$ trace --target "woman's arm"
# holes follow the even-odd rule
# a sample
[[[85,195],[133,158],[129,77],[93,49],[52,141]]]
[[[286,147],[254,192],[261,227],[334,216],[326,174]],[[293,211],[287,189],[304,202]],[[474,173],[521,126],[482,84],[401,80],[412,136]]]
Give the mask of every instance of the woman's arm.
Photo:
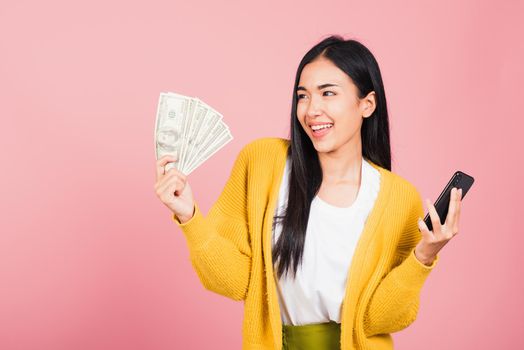
[[[235,300],[243,300],[246,296],[250,277],[251,263],[251,249],[248,229],[247,214],[248,153],[248,149],[244,147],[239,154],[234,164],[229,178],[221,194],[205,218],[196,202],[194,216],[182,224],[174,214],[173,219],[182,230],[186,238],[190,254],[191,262],[201,282],[206,289]]]
[[[410,211],[404,235],[401,239],[402,243],[395,258],[399,263],[382,279],[370,300],[364,319],[364,329],[367,337],[377,334],[392,333],[402,330],[411,324],[416,318],[418,312],[420,300],[420,291],[428,275],[438,262],[439,256],[428,266],[418,260],[415,254],[415,247],[421,237],[417,222],[419,217],[423,217],[424,213],[420,196],[415,189],[412,199],[413,206]]]

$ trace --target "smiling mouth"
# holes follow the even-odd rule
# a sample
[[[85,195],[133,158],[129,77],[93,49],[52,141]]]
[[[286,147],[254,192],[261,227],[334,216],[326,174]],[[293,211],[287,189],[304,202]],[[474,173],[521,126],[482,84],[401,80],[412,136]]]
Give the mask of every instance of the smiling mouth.
[[[326,124],[314,125],[309,125],[309,127],[314,131],[312,132],[316,132],[332,128],[333,127],[333,123],[324,123]]]
[[[316,138],[320,138],[329,133],[333,127],[333,123],[325,123],[327,124],[317,125],[311,125],[309,126],[312,131],[312,136]]]

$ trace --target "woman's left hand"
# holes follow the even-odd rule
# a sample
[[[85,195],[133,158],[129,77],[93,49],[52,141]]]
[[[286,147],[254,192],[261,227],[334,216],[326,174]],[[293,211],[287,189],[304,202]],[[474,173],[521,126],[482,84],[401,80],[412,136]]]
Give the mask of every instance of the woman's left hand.
[[[420,217],[418,224],[420,230],[422,234],[422,238],[415,248],[415,255],[419,261],[428,266],[432,264],[437,254],[448,241],[454,237],[459,231],[458,226],[460,214],[460,210],[462,195],[462,189],[453,188],[451,191],[449,207],[445,223],[442,225],[436,209],[430,201],[426,198],[426,204],[430,215],[433,231],[430,231],[424,221]]]

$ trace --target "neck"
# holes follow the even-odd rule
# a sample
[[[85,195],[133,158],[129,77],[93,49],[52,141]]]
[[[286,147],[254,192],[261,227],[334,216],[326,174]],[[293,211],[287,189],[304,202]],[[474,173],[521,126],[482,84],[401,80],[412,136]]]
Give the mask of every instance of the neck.
[[[323,183],[334,184],[343,182],[355,184],[360,184],[361,179],[362,155],[360,139],[359,142],[353,145],[349,144],[342,147],[336,150],[328,152],[318,152],[319,161],[323,172]]]

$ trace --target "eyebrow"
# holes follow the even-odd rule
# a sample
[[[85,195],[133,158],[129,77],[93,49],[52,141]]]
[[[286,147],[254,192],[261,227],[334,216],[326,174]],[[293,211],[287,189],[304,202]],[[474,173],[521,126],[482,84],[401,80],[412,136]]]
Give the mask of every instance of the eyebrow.
[[[319,90],[323,89],[327,87],[338,86],[337,84],[329,83],[325,83],[327,84],[322,84],[317,86],[318,90]],[[297,91],[301,90],[306,91],[308,90],[306,88],[302,86],[298,86],[297,89]]]

